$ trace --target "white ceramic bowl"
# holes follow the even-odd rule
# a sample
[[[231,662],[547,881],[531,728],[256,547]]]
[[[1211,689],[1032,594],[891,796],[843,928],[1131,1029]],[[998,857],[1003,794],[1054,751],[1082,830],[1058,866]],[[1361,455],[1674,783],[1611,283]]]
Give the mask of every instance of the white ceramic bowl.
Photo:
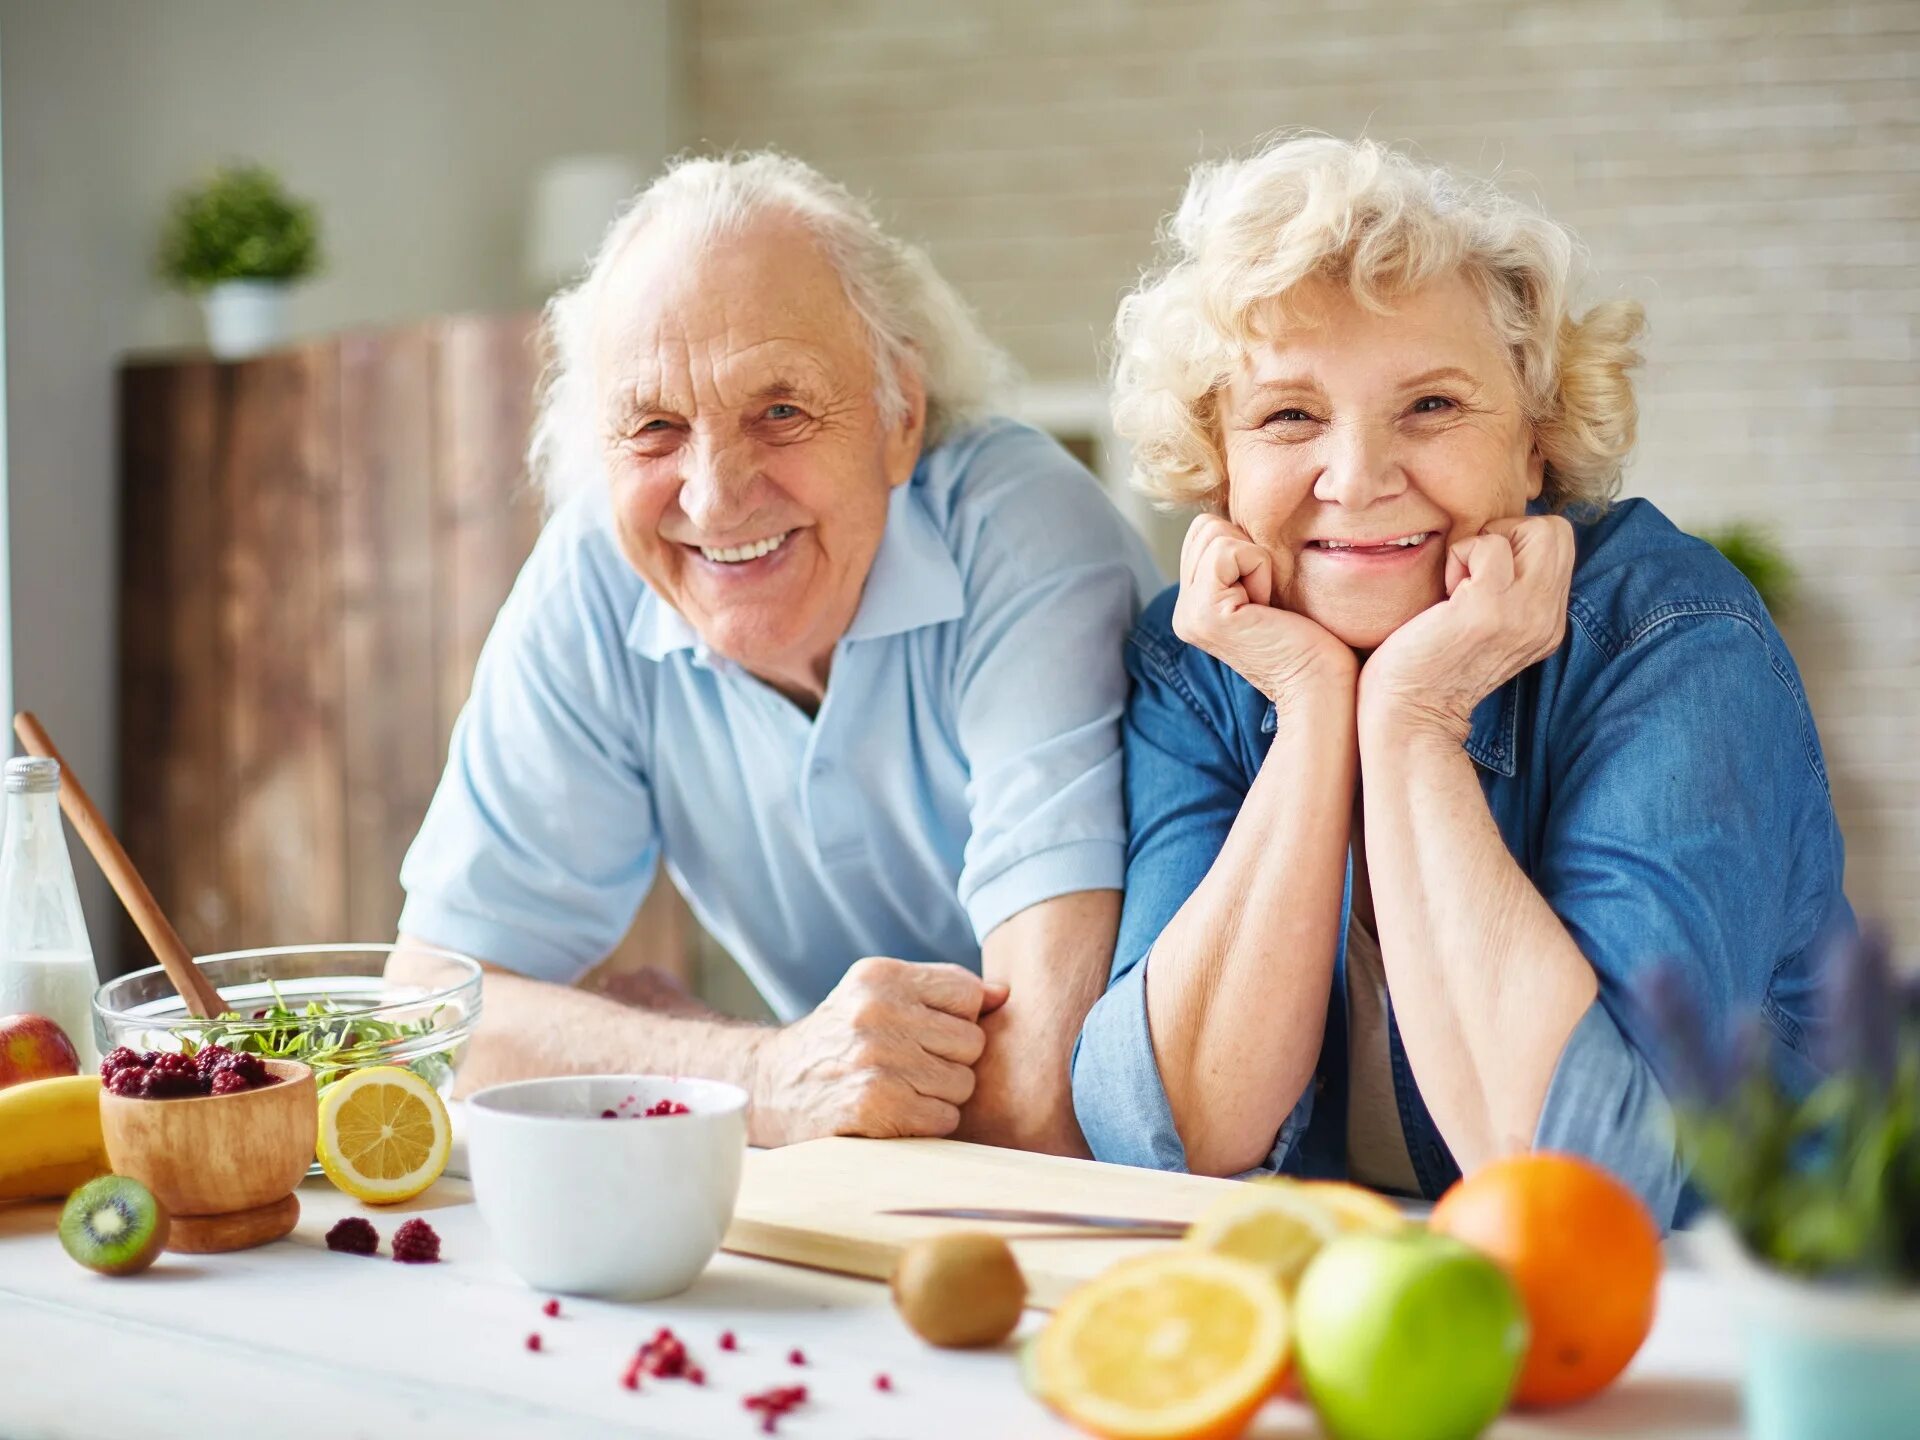
[[[694,1283],[714,1255],[732,1218],[744,1158],[746,1092],[716,1081],[643,1076],[554,1077],[499,1085],[480,1090],[468,1099],[468,1159],[476,1203],[503,1259],[529,1285],[545,1292],[624,1299],[655,1299],[678,1293]],[[651,1118],[601,1119],[603,1110],[623,1107],[633,1116],[664,1098],[685,1104],[691,1113]]]

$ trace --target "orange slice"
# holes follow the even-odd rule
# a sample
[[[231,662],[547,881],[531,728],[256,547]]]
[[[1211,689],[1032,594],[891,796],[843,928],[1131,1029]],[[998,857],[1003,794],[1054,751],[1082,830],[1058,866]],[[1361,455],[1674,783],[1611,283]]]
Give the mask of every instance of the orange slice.
[[[1275,1388],[1286,1368],[1291,1338],[1288,1301],[1264,1268],[1185,1245],[1118,1264],[1069,1296],[1040,1335],[1035,1353],[1034,1386],[1045,1402],[1075,1424],[1108,1440],[1222,1440],[1240,1433]]]

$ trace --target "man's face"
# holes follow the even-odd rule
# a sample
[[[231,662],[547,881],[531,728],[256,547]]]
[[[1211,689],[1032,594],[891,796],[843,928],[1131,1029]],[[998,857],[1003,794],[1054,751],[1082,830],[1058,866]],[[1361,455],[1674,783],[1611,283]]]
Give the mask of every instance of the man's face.
[[[597,299],[592,351],[602,444],[622,553],[660,598],[685,617],[709,647],[804,703],[818,703],[834,647],[854,616],[885,525],[890,491],[910,478],[919,453],[924,405],[913,376],[900,376],[909,400],[906,420],[885,424],[878,404],[872,348],[836,273],[798,221],[770,217],[692,254],[667,228],[642,233],[615,263]]]

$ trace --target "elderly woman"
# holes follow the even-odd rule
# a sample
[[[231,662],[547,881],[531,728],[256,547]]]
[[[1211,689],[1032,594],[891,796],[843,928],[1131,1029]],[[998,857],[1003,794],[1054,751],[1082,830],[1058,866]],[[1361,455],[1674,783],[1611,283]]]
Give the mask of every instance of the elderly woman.
[[[1154,495],[1203,506],[1184,543],[1180,584],[1143,613],[1126,656],[1134,683],[1125,736],[1131,844],[1124,912],[1110,988],[1086,1021],[1074,1059],[1075,1107],[1094,1154],[1106,1160],[1224,1175],[1276,1169],[1432,1198],[1461,1173],[1508,1152],[1545,1147],[1588,1155],[1633,1185],[1665,1224],[1685,1207],[1685,1172],[1664,1129],[1661,1070],[1631,996],[1644,968],[1678,960],[1708,1014],[1763,1013],[1782,1070],[1804,1079],[1816,936],[1851,919],[1821,750],[1794,663],[1753,589],[1714,552],[1639,499],[1608,505],[1637,423],[1629,372],[1643,312],[1625,300],[1570,313],[1571,237],[1514,200],[1372,144],[1306,138],[1197,172],[1172,226],[1172,262],[1121,305],[1114,414]]]

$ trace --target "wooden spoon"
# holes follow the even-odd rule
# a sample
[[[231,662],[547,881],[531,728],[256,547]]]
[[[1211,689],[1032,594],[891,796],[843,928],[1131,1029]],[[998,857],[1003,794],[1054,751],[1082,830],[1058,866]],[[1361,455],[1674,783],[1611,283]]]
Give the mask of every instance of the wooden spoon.
[[[183,942],[161,910],[141,876],[81,784],[35,716],[25,711],[16,714],[13,728],[29,754],[58,762],[63,774],[58,796],[62,811],[78,833],[193,1015],[212,1019],[227,1009],[215,988],[194,963]]]

